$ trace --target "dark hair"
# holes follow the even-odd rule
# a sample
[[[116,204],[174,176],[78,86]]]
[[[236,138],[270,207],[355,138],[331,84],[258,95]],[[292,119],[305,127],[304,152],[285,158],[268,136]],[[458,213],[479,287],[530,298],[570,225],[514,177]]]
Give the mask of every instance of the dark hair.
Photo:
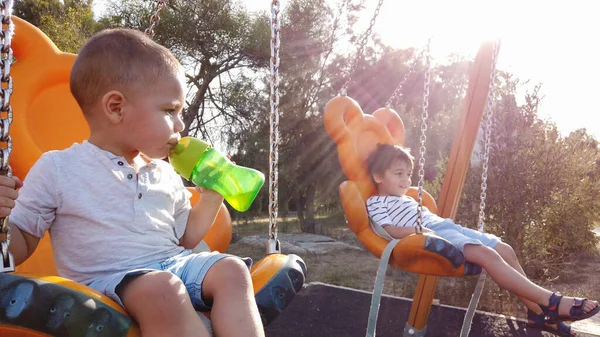
[[[392,164],[393,160],[399,160],[408,164],[412,170],[414,163],[414,158],[410,153],[410,149],[397,145],[379,143],[374,151],[369,156],[367,160],[367,166],[372,179],[374,182],[373,178],[375,174],[383,174]]]
[[[111,90],[124,90],[129,86],[146,86],[156,82],[165,75],[176,73],[180,68],[180,64],[170,51],[156,42],[140,31],[129,29],[107,29],[96,34],[83,46],[75,61],[70,74],[70,88],[74,97],[84,113],[106,93]]]

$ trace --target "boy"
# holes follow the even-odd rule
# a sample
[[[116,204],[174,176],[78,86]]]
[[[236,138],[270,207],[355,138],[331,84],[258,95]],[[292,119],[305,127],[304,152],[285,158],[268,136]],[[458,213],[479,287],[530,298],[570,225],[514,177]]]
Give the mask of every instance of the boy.
[[[588,318],[600,311],[597,301],[562,297],[536,285],[527,279],[512,247],[504,243],[495,235],[483,233],[454,224],[451,219],[443,219],[432,213],[424,207],[422,221],[423,233],[434,233],[450,242],[462,251],[466,260],[482,266],[497,284],[518,296],[528,309],[528,318],[531,326],[544,329],[565,336],[574,335],[568,325],[564,324],[562,320],[574,321]],[[367,163],[369,171],[377,189],[377,195],[367,199],[367,208],[370,218],[394,238],[400,239],[414,233],[418,214],[416,201],[405,195],[411,185],[411,178],[413,167],[413,158],[406,148],[387,144],[378,144],[374,152],[369,156]]]
[[[0,216],[10,215],[12,235],[11,251],[17,264],[22,263],[32,254],[45,231],[50,229],[57,269],[61,275],[87,285],[109,296],[125,308],[139,324],[143,336],[209,336],[196,311],[210,310],[213,328],[216,334],[222,336],[264,336],[247,266],[240,258],[218,253],[192,254],[191,249],[199,243],[210,228],[224,198],[212,190],[196,188],[203,198],[192,208],[189,202],[189,193],[170,165],[162,160],[180,139],[179,133],[185,128],[181,116],[185,100],[183,71],[181,65],[169,51],[138,31],[122,29],[103,30],[89,40],[78,55],[72,69],[70,80],[71,90],[90,127],[90,139],[62,151],[52,151],[43,155],[31,169],[18,197],[13,189],[21,186],[20,181],[4,177],[0,179],[0,207]]]

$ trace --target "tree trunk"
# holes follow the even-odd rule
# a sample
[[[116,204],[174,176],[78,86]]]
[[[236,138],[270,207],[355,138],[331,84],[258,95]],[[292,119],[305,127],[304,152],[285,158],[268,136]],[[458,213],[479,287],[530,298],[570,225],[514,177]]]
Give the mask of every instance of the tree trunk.
[[[299,224],[302,232],[307,232],[305,218],[304,213],[305,215],[305,201],[304,196],[300,195],[299,191],[297,196],[296,199],[296,212]]]
[[[313,229],[311,233],[320,234],[321,229],[317,227],[315,219],[315,211],[314,202],[316,191],[316,183],[311,183],[308,187],[306,193],[306,206],[305,204],[306,209],[305,220],[309,225]]]
[[[258,197],[255,199],[256,207],[256,215],[259,215],[263,213],[264,201],[265,201],[264,198],[260,197]],[[269,211],[265,212],[268,213],[268,212]]]
[[[303,192],[298,192],[297,203],[297,215],[300,226],[302,232],[315,234],[314,205],[315,192],[316,188],[315,183],[310,183]]]
[[[279,208],[279,212],[282,216],[286,217],[289,213],[289,204],[291,197],[290,198],[286,198],[284,199],[280,198]]]

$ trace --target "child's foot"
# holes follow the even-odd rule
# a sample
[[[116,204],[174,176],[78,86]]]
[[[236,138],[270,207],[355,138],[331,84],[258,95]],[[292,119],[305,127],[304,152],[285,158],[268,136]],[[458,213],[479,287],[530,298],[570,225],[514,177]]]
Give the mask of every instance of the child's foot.
[[[553,333],[557,335],[558,336],[565,337],[576,336],[576,332],[572,331],[571,326],[563,322],[558,322],[558,324],[555,324],[545,323],[545,331]]]
[[[553,323],[548,322],[544,313],[537,314],[531,310],[528,310],[528,320],[527,327],[537,329],[553,333],[559,336],[564,337],[576,336],[576,332],[572,331],[571,327],[563,322]]]
[[[558,320],[576,321],[586,319],[593,316],[599,312],[600,312],[600,307],[598,302],[579,298],[565,297],[556,294],[552,294],[549,300],[549,305],[546,307],[542,307],[544,313],[548,316],[551,321]]]

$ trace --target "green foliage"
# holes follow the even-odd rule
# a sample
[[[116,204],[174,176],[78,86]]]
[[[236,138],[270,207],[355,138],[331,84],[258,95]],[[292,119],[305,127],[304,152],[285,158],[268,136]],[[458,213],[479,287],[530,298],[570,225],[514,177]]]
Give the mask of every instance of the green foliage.
[[[291,1],[282,18],[281,40],[290,42],[282,44],[281,51],[280,115],[279,194],[280,213],[285,214],[290,209],[296,211],[303,231],[315,232],[315,205],[321,205],[330,208],[331,203],[337,203],[337,188],[343,177],[338,161],[334,145],[325,132],[321,117],[322,110],[327,100],[334,95],[327,83],[336,70],[326,67],[332,46],[332,37],[340,33],[335,26],[336,17],[325,0],[298,0]],[[240,156],[256,158],[256,154],[261,154],[263,163],[267,164],[269,140],[269,103],[266,96],[263,102],[264,108],[260,110],[252,130],[231,139],[231,144],[237,148]],[[268,195],[265,193],[259,196],[264,211],[267,205]],[[264,86],[268,87],[268,76]],[[265,164],[265,172],[269,171]]]
[[[161,20],[154,30],[155,34],[154,39],[171,50],[183,64],[188,82],[188,103],[184,113],[184,120],[186,127],[182,134],[196,135],[214,141],[223,141],[250,128],[255,118],[256,102],[261,101],[256,97],[260,92],[254,88],[256,77],[254,72],[265,68],[268,64],[270,31],[267,24],[267,17],[262,13],[249,13],[242,5],[240,1],[230,0],[173,0],[168,2],[168,8],[161,12]],[[150,18],[155,9],[154,3],[142,0],[110,1],[107,13],[101,20],[105,25],[112,27],[124,27],[142,30],[148,27]]]
[[[585,253],[590,254],[594,252],[598,239],[591,232],[594,222],[598,221],[599,202],[596,197],[600,191],[600,184],[596,178],[600,159],[598,142],[581,129],[564,138],[559,135],[555,126],[540,119],[536,113],[540,101],[539,86],[526,96],[525,105],[517,106],[514,92],[519,81],[503,73],[499,100],[493,132],[486,205],[486,230],[501,235],[504,241],[511,244],[521,258],[528,273],[535,277],[556,277],[565,262]],[[471,168],[458,216],[461,221],[474,227],[477,220],[481,179],[481,160]]]
[[[59,49],[66,52],[77,53],[83,45],[101,26],[95,21],[92,10],[92,0],[67,0],[63,1],[53,0],[22,0],[15,2],[14,10],[16,15],[31,23],[39,28],[54,42]]]
[[[558,273],[565,262],[584,253],[592,253],[598,240],[590,231],[599,220],[600,200],[600,156],[598,142],[583,129],[562,137],[554,125],[539,118],[537,111],[541,99],[539,86],[525,96],[525,104],[517,104],[516,92],[521,83],[510,74],[501,73],[498,84],[486,206],[486,229],[499,235],[516,249],[530,275],[549,278]],[[270,27],[267,13],[249,13],[239,0],[171,0],[155,30],[155,39],[175,53],[187,71],[188,87],[184,134],[193,134],[227,147],[238,164],[256,168],[268,175],[269,131],[269,87]],[[337,158],[335,146],[326,134],[321,117],[325,104],[336,95],[348,76],[360,34],[350,28],[362,14],[364,1],[290,0],[282,12],[281,21],[279,199],[280,215],[295,211],[303,231],[319,231],[316,210],[339,211],[338,185],[345,179]],[[15,14],[41,28],[63,51],[76,52],[94,32],[104,27],[127,27],[142,30],[147,28],[155,2],[140,0],[112,1],[105,16],[96,22],[91,10],[92,0],[22,0],[15,3]],[[431,72],[425,177],[425,187],[435,197],[439,196],[472,62],[455,56],[444,64],[438,64]],[[369,113],[384,105],[419,53],[416,49],[398,50],[386,46],[375,36],[368,44],[353,73],[348,92]],[[418,158],[421,116],[423,101],[423,65],[419,63],[398,95],[391,103],[403,119],[406,129],[406,144]],[[481,169],[481,142],[468,174],[457,217],[459,223],[475,228],[479,208]],[[266,183],[250,212],[265,213],[268,208],[268,187]]]

